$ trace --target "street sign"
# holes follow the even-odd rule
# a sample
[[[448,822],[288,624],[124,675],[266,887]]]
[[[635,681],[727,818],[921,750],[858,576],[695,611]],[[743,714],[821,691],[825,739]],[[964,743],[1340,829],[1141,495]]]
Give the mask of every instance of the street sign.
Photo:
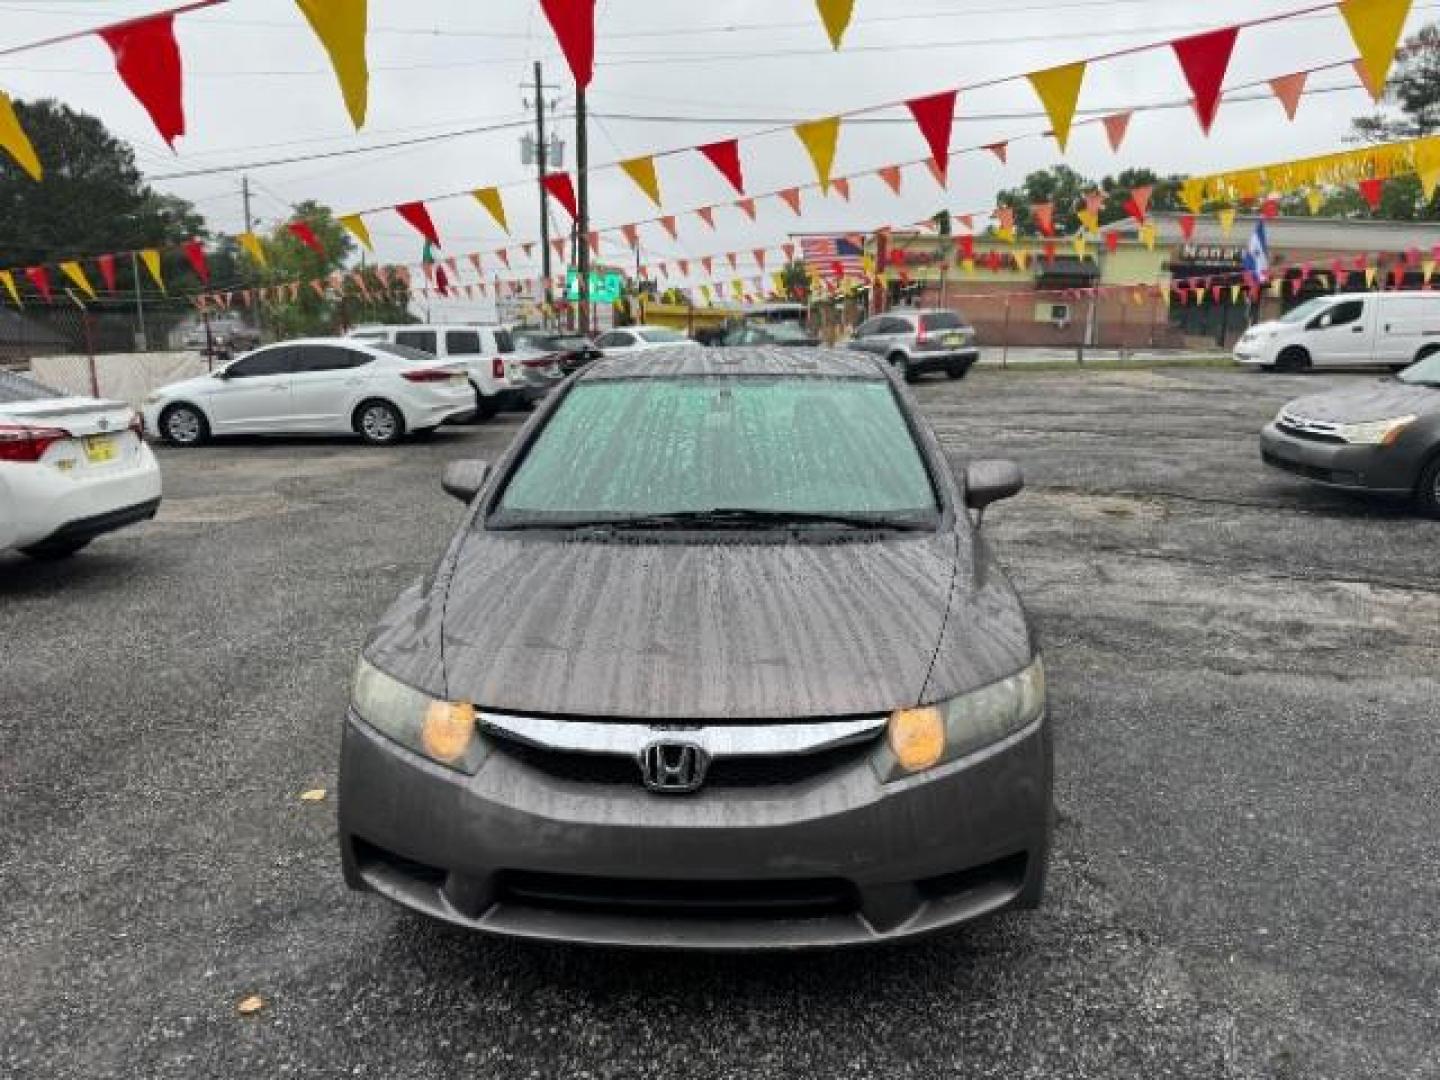
[[[611,271],[589,273],[589,300],[596,303],[606,304],[618,301],[622,295],[623,274]],[[567,300],[576,301],[580,300],[579,289],[579,275],[577,270],[571,268],[567,270],[565,295]]]

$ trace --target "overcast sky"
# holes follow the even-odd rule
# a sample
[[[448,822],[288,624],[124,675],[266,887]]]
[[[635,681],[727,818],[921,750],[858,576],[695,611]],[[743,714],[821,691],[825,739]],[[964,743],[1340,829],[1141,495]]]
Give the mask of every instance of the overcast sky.
[[[186,69],[187,134],[171,154],[116,76],[108,49],[95,37],[0,59],[0,85],[15,98],[52,97],[97,116],[131,144],[157,187],[191,199],[218,231],[241,229],[240,175],[251,177],[256,217],[268,226],[301,199],[316,198],[342,213],[481,186],[522,181],[532,174],[519,162],[520,127],[351,156],[265,167],[257,162],[528,119],[520,87],[538,58],[569,112],[568,74],[536,0],[370,0],[370,108],[365,131],[353,132],[327,60],[292,0],[237,0],[178,19],[177,32]],[[810,0],[745,0],[711,3],[599,0],[596,72],[590,95],[592,163],[605,163],[990,79],[1307,6],[1306,0],[965,0],[860,0],[843,50],[832,53]],[[945,206],[960,213],[987,208],[998,190],[1061,160],[1094,179],[1128,166],[1203,173],[1340,149],[1352,118],[1370,112],[1370,101],[1348,69],[1315,76],[1312,87],[1355,87],[1307,98],[1292,124],[1274,99],[1225,104],[1208,141],[1187,110],[1137,114],[1121,154],[1111,153],[1099,125],[1077,128],[1064,158],[1051,140],[1027,139],[1012,147],[1008,167],[984,153],[955,159],[947,194],[920,168],[907,170],[899,199],[874,177],[855,183],[852,203],[808,195],[803,221],[774,199],[762,200],[754,225],[724,206],[735,198],[724,180],[697,154],[658,163],[667,212],[720,203],[713,235],[694,215],[681,215],[678,245],[653,226],[641,230],[646,263],[780,244],[792,231],[857,230],[916,221]],[[1340,16],[1333,10],[1243,32],[1226,83],[1232,86],[1352,58],[1355,50]],[[1092,64],[1080,101],[1081,113],[1173,101],[1187,92],[1168,49]],[[164,8],[164,1],[0,0],[0,48]],[[1037,133],[1047,126],[1023,81],[962,94],[952,145],[961,147]],[[842,129],[836,176],[923,157],[924,141],[902,111]],[[758,193],[814,179],[800,143],[787,132],[742,142],[748,189]],[[448,255],[499,247],[506,239],[473,200],[451,199],[431,206]],[[605,170],[592,178],[591,218],[601,228],[655,216],[649,202],[619,170]],[[421,247],[410,227],[389,214],[369,218],[381,259],[414,263]],[[539,235],[533,184],[504,191],[516,242]],[[1434,17],[1440,4],[1419,0],[1407,31]],[[632,262],[618,237],[605,243],[607,258]],[[573,125],[563,124],[567,168],[573,167]],[[167,178],[196,168],[222,170],[201,177]],[[448,315],[480,314],[458,304]]]

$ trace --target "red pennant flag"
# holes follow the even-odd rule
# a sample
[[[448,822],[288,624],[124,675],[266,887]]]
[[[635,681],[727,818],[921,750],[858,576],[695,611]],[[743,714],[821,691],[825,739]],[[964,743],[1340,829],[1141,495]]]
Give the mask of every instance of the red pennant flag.
[[[442,246],[438,237],[435,227],[423,202],[412,202],[394,206],[395,211],[409,224],[414,228],[434,247]]]
[[[1295,119],[1300,101],[1304,93],[1309,73],[1303,71],[1285,76],[1269,79],[1269,85],[1276,97],[1281,103],[1290,121]]]
[[[103,254],[97,257],[98,268],[107,290],[113,294],[116,290],[115,254]]]
[[[949,152],[957,91],[950,90],[944,92],[907,101],[907,105],[931,151],[933,161],[938,171],[938,181],[944,186],[948,168]]]
[[[181,60],[173,31],[173,12],[124,23],[98,31],[114,55],[117,71],[124,83],[150,116],[161,136],[173,150],[175,138],[185,134]]]
[[[668,234],[672,240],[678,241],[678,234],[676,224],[676,220],[674,216],[665,216],[658,219],[660,224]]]
[[[1125,205],[1126,212],[1139,223],[1144,225],[1153,193],[1153,185],[1144,185],[1132,189],[1130,196]]]
[[[570,175],[566,173],[552,173],[544,176],[543,181],[544,188],[548,195],[560,203],[573,219],[578,219],[578,207],[574,188]]]
[[[756,221],[756,212],[754,199],[749,198],[745,198],[736,201],[734,205],[752,221]]]
[[[589,231],[587,235],[588,244],[593,254],[598,256],[600,252],[600,243],[598,231]]]
[[[541,7],[554,32],[568,63],[578,87],[582,89],[587,88],[593,77],[594,44],[595,40],[594,23],[595,0],[541,0]]]
[[[963,260],[970,260],[974,258],[974,236],[969,234],[957,236],[953,239],[958,253]]]
[[[510,260],[509,258],[508,249],[504,248],[500,248],[495,251],[495,255],[508,272],[511,268]]]
[[[1399,289],[1403,284],[1406,273],[1406,269],[1403,264],[1397,263],[1391,268],[1391,277],[1394,289]]]
[[[1203,130],[1208,135],[1216,114],[1223,88],[1223,83],[1238,34],[1238,28],[1232,27],[1177,40],[1171,43],[1186,79],[1195,96],[1195,109]]]
[[[1120,240],[1120,236],[1118,232],[1112,231],[1105,234],[1105,244],[1108,252],[1114,254],[1118,249]]]
[[[436,264],[434,268],[435,274],[435,286],[440,295],[449,297],[449,279],[446,273],[445,268],[442,264]]]
[[[793,262],[795,258],[796,248],[795,243],[787,242],[782,245],[782,251],[787,262]]]
[[[829,276],[836,278],[842,278],[844,275],[844,264],[839,261],[832,261],[829,265]]]
[[[24,272],[27,278],[48,304],[52,299],[52,292],[47,269],[43,266],[27,267]]]
[[[715,225],[713,213],[713,207],[701,207],[696,210],[697,215],[711,230],[715,230]]]
[[[639,243],[638,230],[636,226],[632,224],[628,224],[621,227],[622,234],[628,246],[634,249],[638,247]]]
[[[1127,133],[1133,112],[1127,111],[1105,117],[1102,122],[1104,126],[1112,151],[1118,152]]]
[[[1054,208],[1053,203],[1040,203],[1032,205],[1032,213],[1036,226],[1042,234],[1048,237],[1052,237],[1056,234],[1053,222],[1053,214]]]
[[[1186,241],[1192,240],[1194,235],[1196,224],[1196,217],[1190,214],[1186,214],[1181,217],[1179,222],[1182,235]]]
[[[777,196],[790,207],[793,212],[797,215],[801,214],[801,201],[800,189],[797,187],[791,187],[777,192]]]
[[[302,221],[295,221],[288,224],[287,229],[293,235],[303,244],[323,257],[325,253],[323,248],[312,228],[306,223]]]
[[[1352,265],[1356,271],[1363,271],[1367,269],[1368,263],[1367,255],[1361,254],[1354,257]]]
[[[192,239],[183,245],[184,254],[197,275],[203,284],[209,285],[210,277],[208,265],[202,244],[199,240]]]
[[[1280,207],[1278,197],[1272,195],[1266,198],[1261,205],[1261,215],[1267,219],[1274,219],[1279,215]]]
[[[896,195],[900,194],[902,178],[900,166],[889,166],[877,170],[877,174]]]
[[[1047,263],[1053,266],[1056,259],[1056,244],[1052,241],[1047,241],[1044,245],[1044,257]]]
[[[999,159],[1002,164],[1008,164],[1008,141],[1001,141],[984,146],[983,149],[989,150]]]
[[[709,256],[701,257],[701,263],[705,276],[709,277],[713,276],[713,257]]]
[[[739,151],[739,144],[736,138],[698,146],[697,150],[711,162],[741,195],[745,194],[744,182]]]
[[[848,178],[832,178],[831,183],[831,188],[846,202],[850,202],[850,187]]]
[[[1359,192],[1373,212],[1378,212],[1383,194],[1384,180],[1378,177],[1371,177],[1360,181],[1358,185]]]
[[[993,273],[997,273],[1001,269],[1002,261],[999,251],[992,250],[986,254],[985,263],[988,269]]]

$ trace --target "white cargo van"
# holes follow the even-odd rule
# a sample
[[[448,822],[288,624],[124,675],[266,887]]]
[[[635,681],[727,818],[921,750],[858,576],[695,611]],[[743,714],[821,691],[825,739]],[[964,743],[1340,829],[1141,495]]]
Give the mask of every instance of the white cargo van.
[[[1276,320],[1255,325],[1242,336],[1234,350],[1235,359],[1242,364],[1296,371],[1325,367],[1402,367],[1440,350],[1440,292],[1397,291],[1369,293],[1343,293],[1311,300]]]
[[[487,419],[508,408],[520,407],[535,396],[528,385],[509,330],[501,326],[477,324],[411,324],[407,325],[361,325],[351,331],[347,336],[361,340],[382,341],[414,348],[448,361],[465,363],[476,395],[478,419]]]

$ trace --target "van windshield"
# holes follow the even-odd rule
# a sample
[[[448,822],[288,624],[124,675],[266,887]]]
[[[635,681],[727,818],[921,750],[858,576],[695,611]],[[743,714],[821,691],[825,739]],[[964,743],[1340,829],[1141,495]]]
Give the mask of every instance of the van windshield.
[[[1288,324],[1302,323],[1325,310],[1332,302],[1331,298],[1318,298],[1306,302],[1281,316],[1280,322]]]

